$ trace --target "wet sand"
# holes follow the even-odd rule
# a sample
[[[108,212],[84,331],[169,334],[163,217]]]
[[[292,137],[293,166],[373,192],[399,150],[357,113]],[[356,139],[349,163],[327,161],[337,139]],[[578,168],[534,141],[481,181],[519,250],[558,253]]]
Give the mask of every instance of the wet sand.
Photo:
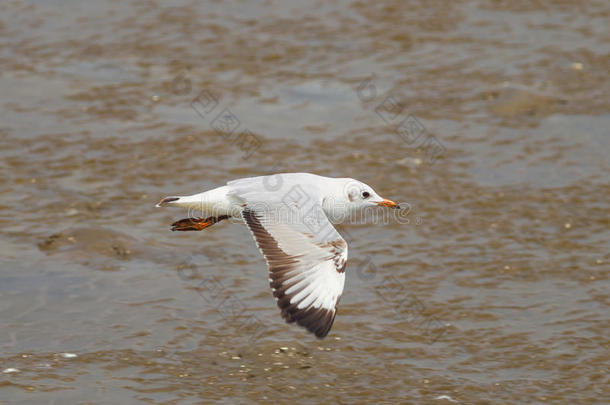
[[[0,327],[0,404],[59,403],[462,403],[602,403],[609,395],[609,269],[610,36],[607,25],[610,9],[604,2],[383,2],[317,2],[315,8],[295,2],[178,2],[173,8],[154,1],[18,1],[0,4]],[[322,341],[281,320],[267,283],[265,263],[245,227],[219,223],[207,232],[176,234],[168,226],[187,212],[153,207],[162,196],[202,191],[235,178],[283,171],[354,177],[370,184],[383,196],[411,205],[408,216],[373,225],[354,224],[340,227],[350,246],[346,287],[332,332]]]

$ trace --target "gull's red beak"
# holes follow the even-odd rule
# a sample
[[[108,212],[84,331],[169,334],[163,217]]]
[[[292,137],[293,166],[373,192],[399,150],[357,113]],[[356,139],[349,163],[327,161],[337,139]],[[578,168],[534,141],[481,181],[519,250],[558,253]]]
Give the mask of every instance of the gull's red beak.
[[[376,203],[377,205],[385,207],[395,208],[399,208],[399,206],[396,202],[386,199],[381,200],[383,201],[377,202]]]

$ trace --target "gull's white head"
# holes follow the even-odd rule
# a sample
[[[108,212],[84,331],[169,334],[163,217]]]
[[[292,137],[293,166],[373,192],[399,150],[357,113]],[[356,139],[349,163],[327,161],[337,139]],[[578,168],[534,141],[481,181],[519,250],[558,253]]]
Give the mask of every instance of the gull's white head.
[[[357,211],[376,206],[395,208],[399,208],[399,205],[393,201],[382,197],[370,186],[360,181],[348,178],[335,179],[323,203],[324,208],[332,222],[344,222],[338,219],[343,217],[350,212]]]
[[[360,209],[372,206],[380,206],[394,208],[398,208],[398,204],[392,201],[379,196],[373,189],[373,188],[366,184],[357,180],[349,178],[341,179],[343,183],[342,197],[345,203],[352,209]]]

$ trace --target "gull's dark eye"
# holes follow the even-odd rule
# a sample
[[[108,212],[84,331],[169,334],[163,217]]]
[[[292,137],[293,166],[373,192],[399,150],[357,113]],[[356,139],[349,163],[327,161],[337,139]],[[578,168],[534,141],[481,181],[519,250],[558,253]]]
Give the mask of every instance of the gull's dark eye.
[[[365,190],[362,194],[363,199],[364,198],[368,198],[370,195],[370,193],[366,191]]]

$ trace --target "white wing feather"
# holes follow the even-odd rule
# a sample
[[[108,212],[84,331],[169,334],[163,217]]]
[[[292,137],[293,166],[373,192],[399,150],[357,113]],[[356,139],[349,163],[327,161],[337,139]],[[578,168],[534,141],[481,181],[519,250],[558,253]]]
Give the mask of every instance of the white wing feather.
[[[336,314],[336,307],[343,292],[348,248],[346,242],[334,228],[323,212],[319,195],[314,185],[303,182],[302,176],[297,183],[291,178],[284,179],[281,191],[264,187],[264,182],[272,180],[258,177],[228,183],[231,195],[243,201],[242,215],[268,264],[270,275],[270,283],[282,315],[287,322],[295,322],[322,338],[329,332]]]

